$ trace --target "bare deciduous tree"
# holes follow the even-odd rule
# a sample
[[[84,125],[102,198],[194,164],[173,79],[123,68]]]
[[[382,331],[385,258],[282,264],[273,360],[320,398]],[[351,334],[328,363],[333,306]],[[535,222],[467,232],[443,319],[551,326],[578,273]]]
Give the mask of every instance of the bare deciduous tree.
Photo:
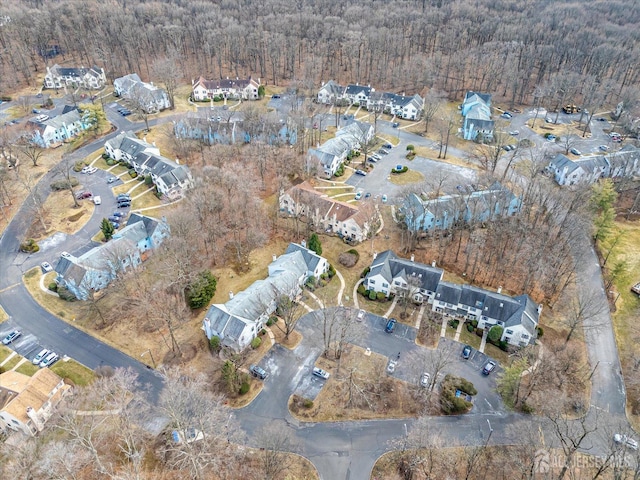
[[[278,477],[282,473],[289,469],[293,464],[293,457],[290,453],[296,453],[299,448],[292,430],[281,422],[272,422],[260,429],[256,434],[256,441],[261,449],[260,455],[265,480],[272,480]]]

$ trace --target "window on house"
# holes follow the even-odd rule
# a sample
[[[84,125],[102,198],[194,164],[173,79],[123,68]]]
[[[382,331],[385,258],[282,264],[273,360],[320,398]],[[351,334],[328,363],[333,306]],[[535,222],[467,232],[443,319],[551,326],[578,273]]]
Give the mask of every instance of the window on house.
[[[507,329],[506,332],[506,334],[510,334],[509,335],[513,334],[513,330],[509,329]]]
[[[386,283],[383,283],[382,286],[383,288],[387,288],[390,286]]]
[[[375,285],[375,280],[371,280],[370,278],[369,283],[369,285]]]

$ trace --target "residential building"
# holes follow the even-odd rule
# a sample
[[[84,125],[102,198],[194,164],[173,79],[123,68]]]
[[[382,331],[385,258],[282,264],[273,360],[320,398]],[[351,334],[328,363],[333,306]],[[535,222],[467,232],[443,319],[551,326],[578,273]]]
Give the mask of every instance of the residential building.
[[[488,329],[497,324],[504,328],[501,340],[515,346],[525,346],[534,342],[537,335],[537,328],[542,307],[538,305],[526,294],[515,297],[504,295],[500,288],[495,292],[468,285],[462,285],[443,281],[443,270],[435,267],[415,262],[413,257],[409,260],[398,258],[391,250],[375,255],[363,284],[366,289],[382,293],[387,296],[394,295],[399,296],[410,295],[415,303],[432,303],[432,311],[462,319],[477,321],[479,329]]]
[[[276,121],[269,121],[266,117],[258,132],[253,132],[253,136],[244,129],[244,122],[240,120],[233,120],[227,121],[217,117],[184,117],[174,122],[174,135],[178,138],[188,138],[200,141],[208,145],[219,144],[228,145],[250,143],[258,141],[271,145],[295,144],[297,140],[297,133],[295,129],[283,122]]]
[[[128,131],[120,134],[105,143],[105,152],[113,159],[127,162],[135,171],[139,175],[150,175],[159,193],[165,195],[171,199],[180,197],[184,191],[193,186],[193,179],[189,168],[165,157],[161,156],[157,147],[137,138],[132,132]]]
[[[60,89],[69,86],[75,88],[82,87],[86,89],[100,89],[104,87],[106,83],[106,76],[103,68],[95,66],[91,68],[83,68],[63,67],[57,64],[52,67],[47,67],[47,71],[44,80],[44,88],[51,89]]]
[[[303,245],[291,244],[284,255],[274,258],[268,268],[268,277],[255,282],[242,292],[237,294],[229,293],[230,299],[225,304],[213,304],[207,312],[203,321],[203,329],[207,338],[218,337],[222,344],[237,352],[243,351],[259,333],[270,316],[276,311],[278,300],[283,295],[294,301],[301,292],[301,288],[310,276],[317,278],[328,269],[328,263],[325,259],[310,251]]]
[[[556,182],[561,185],[593,184],[601,178],[608,178],[631,177],[640,174],[640,150],[632,145],[627,145],[618,151],[600,155],[586,156],[573,160],[562,154],[558,154],[549,164],[546,170],[553,175]]]
[[[461,109],[461,113],[463,117],[463,138],[467,140],[476,140],[479,134],[482,138],[479,140],[488,141],[493,140],[494,122],[491,118],[491,95],[469,91],[466,94]]]
[[[137,74],[133,73],[114,80],[114,95],[130,100],[138,107],[146,113],[155,113],[171,107],[171,103],[167,92],[163,89],[153,85],[153,83],[143,82]]]
[[[345,126],[337,131],[334,138],[329,139],[320,146],[308,149],[307,158],[309,164],[316,163],[326,178],[332,178],[335,174],[350,152],[361,148],[372,140],[374,135],[374,127],[370,124],[353,120]]]
[[[279,199],[280,210],[281,214],[299,218],[318,232],[337,235],[350,243],[360,243],[373,235],[379,222],[379,216],[374,206],[368,203],[362,203],[355,205],[335,200],[316,190],[307,181],[281,192]]]
[[[515,195],[507,188],[496,182],[485,190],[474,190],[472,186],[467,186],[468,193],[464,194],[446,195],[426,201],[416,194],[411,194],[407,196],[401,209],[407,228],[411,231],[423,231],[444,230],[452,228],[455,224],[471,224],[492,221],[498,218],[512,216],[518,213],[521,208],[521,199]]]
[[[385,113],[397,116],[397,117],[410,120],[418,120],[422,115],[424,108],[424,100],[418,95],[409,96],[385,92],[378,92],[369,85],[365,86],[357,84],[350,84],[345,87],[338,84],[332,80],[322,84],[317,94],[317,102],[323,104],[334,104],[343,101],[348,104],[356,104],[365,107],[370,111],[379,109]]]
[[[201,75],[198,80],[192,80],[192,93],[194,101],[205,101],[213,99],[215,97],[220,97],[225,99],[244,100],[258,100],[259,96],[260,78],[254,79],[250,76],[245,79],[228,79],[207,80]]]
[[[345,87],[338,85],[335,81],[331,80],[325,83],[323,82],[321,87],[317,95],[317,102],[323,104],[335,104],[337,100],[342,100],[345,89]]]
[[[525,346],[534,343],[537,333],[537,328],[542,307],[537,305],[527,294],[513,297],[502,294],[500,288],[495,292],[468,285],[460,285],[447,282],[440,282],[433,300],[432,310],[450,316],[458,317],[464,320],[477,320],[479,329],[489,329],[495,325],[503,327],[503,332],[500,340],[515,346]]]
[[[119,230],[109,242],[95,247],[78,257],[66,253],[62,254],[55,268],[57,274],[56,283],[67,288],[78,300],[87,300],[92,294],[105,288],[121,273],[131,268],[136,268],[148,257],[152,250],[158,247],[171,232],[165,218],[159,220],[143,215],[132,213],[127,221],[127,225]]]
[[[366,289],[382,293],[386,296],[395,295],[403,296],[407,294],[411,295],[414,302],[419,303],[426,301],[430,303],[434,298],[436,290],[443,275],[443,270],[434,266],[430,266],[414,262],[413,255],[411,260],[399,258],[392,251],[388,250],[379,254],[375,254],[369,270],[363,282]]]
[[[31,130],[33,141],[42,148],[56,147],[78,135],[89,127],[78,108],[69,106],[64,108],[62,114],[54,117],[43,120],[41,115],[30,120],[27,124]]]
[[[63,379],[47,368],[41,368],[31,377],[15,371],[8,371],[0,374],[0,430],[6,433],[10,431],[20,431],[29,436],[34,436],[43,429],[46,422],[53,414],[65,395],[70,391],[71,386],[64,383]]]

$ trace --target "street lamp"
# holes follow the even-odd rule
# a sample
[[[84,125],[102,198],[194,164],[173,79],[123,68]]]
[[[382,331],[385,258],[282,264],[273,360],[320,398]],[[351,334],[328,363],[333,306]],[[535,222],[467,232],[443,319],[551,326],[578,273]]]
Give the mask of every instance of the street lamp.
[[[151,351],[149,348],[148,350],[144,352],[140,355],[141,359],[147,352],[150,355],[154,370],[155,368],[156,370],[156,364]]]

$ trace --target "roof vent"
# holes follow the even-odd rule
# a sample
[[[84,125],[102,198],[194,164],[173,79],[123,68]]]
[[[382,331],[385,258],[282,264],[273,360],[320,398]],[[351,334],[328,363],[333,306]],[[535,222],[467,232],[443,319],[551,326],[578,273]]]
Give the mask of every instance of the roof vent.
[[[414,262],[415,258],[415,257],[412,253],[411,258],[411,262]]]
[[[277,258],[275,254],[273,254],[272,257],[272,261],[275,262]]]
[[[431,265],[434,269],[436,266],[436,261],[434,261],[436,260],[432,261]]]
[[[501,301],[500,306],[501,309],[504,305]]]
[[[229,293],[229,299],[233,299],[234,298],[234,294],[231,290]]]
[[[501,294],[502,290],[502,286],[499,286],[497,290],[497,293],[500,294]]]

